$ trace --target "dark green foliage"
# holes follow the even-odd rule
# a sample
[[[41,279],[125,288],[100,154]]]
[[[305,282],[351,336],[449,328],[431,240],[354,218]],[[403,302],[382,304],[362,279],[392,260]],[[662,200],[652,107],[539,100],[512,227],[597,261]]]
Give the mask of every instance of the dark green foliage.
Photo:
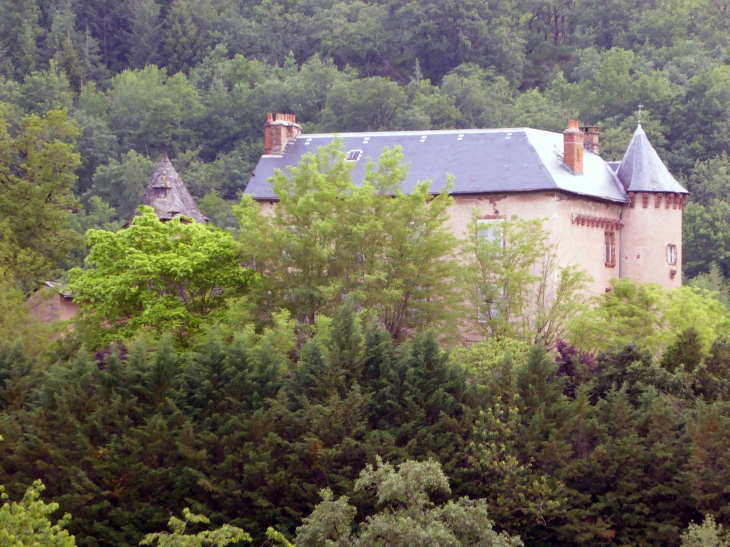
[[[0,461],[0,480],[15,497],[37,478],[49,486],[46,494],[74,516],[69,528],[81,545],[135,545],[145,534],[163,530],[170,515],[186,508],[210,515],[214,525],[228,523],[249,530],[258,543],[270,526],[290,536],[319,502],[319,491],[328,487],[335,496],[347,496],[360,508],[359,519],[376,514],[377,507],[365,491],[354,489],[359,472],[379,456],[392,462],[437,460],[452,477],[450,496],[487,499],[496,529],[519,535],[529,544],[601,545],[610,540],[626,544],[676,545],[686,524],[706,512],[727,525],[730,483],[730,395],[727,342],[718,339],[708,355],[691,367],[681,345],[692,347],[692,331],[683,334],[670,359],[681,366],[660,366],[632,345],[597,357],[596,367],[574,377],[567,396],[560,364],[537,345],[522,362],[508,358],[479,383],[449,361],[433,335],[421,335],[395,348],[390,335],[374,327],[362,327],[352,305],[345,304],[330,322],[319,321],[314,334],[291,353],[275,332],[245,330],[230,339],[213,332],[190,354],[176,354],[167,337],[154,349],[141,339],[91,354],[64,341],[62,345],[75,356],[41,368],[15,344],[0,347],[0,433],[4,438]]]
[[[133,545],[146,533],[163,529],[170,514],[189,506],[195,511],[207,510],[214,522],[227,522],[243,527],[260,540],[269,525],[291,532],[319,501],[318,490],[327,486],[340,493],[350,491],[361,469],[379,453],[395,461],[433,456],[449,463],[470,430],[467,424],[460,426],[467,389],[462,373],[455,371],[433,337],[418,338],[397,353],[389,336],[374,330],[365,337],[351,306],[343,306],[328,332],[306,342],[295,365],[264,337],[256,344],[244,338],[224,343],[213,333],[199,350],[185,358],[176,355],[167,339],[153,351],[139,339],[127,349],[116,345],[93,359],[82,349],[72,362],[38,372],[17,347],[5,347],[0,354],[0,376],[2,380],[0,426],[6,445],[0,460],[0,481],[18,493],[31,478],[40,478],[49,485],[48,494],[74,515],[71,528],[81,545]],[[373,366],[383,371],[374,376]]]
[[[690,328],[679,333],[676,341],[667,349],[662,357],[661,366],[673,373],[681,364],[687,372],[694,372],[703,360],[702,344],[697,329]]]
[[[703,512],[730,524],[730,348],[719,338],[705,356],[693,328],[682,332],[658,362],[632,345],[597,356],[595,369],[569,358],[558,365],[539,347],[524,361],[507,359],[486,378],[475,379],[451,364],[432,334],[395,345],[387,333],[361,325],[348,305],[330,323],[303,327],[298,345],[287,346],[272,336],[222,327],[189,353],[178,356],[165,340],[156,349],[139,340],[110,348],[101,360],[88,354],[73,336],[56,342],[53,352],[31,360],[18,344],[0,346],[0,481],[15,498],[40,477],[63,509],[75,515],[71,525],[81,545],[135,545],[146,533],[164,530],[169,516],[185,508],[249,530],[260,545],[267,525],[291,535],[318,502],[322,487],[352,498],[365,518],[376,509],[353,485],[361,470],[379,456],[390,462],[437,459],[453,481],[452,493],[488,499],[497,528],[521,534],[532,545],[678,544],[680,530]],[[730,273],[730,167],[729,9],[725,1],[662,4],[583,0],[579,2],[399,0],[317,2],[174,0],[0,0],[0,100],[10,133],[16,134],[24,114],[65,107],[80,133],[69,139],[80,154],[76,181],[66,180],[69,202],[44,254],[54,265],[30,276],[18,266],[5,273],[30,281],[81,261],[83,250],[67,256],[76,235],[91,227],[114,230],[130,218],[165,147],[204,212],[220,227],[237,229],[229,204],[237,200],[263,150],[263,124],[267,111],[296,113],[306,132],[526,126],[561,132],[568,116],[599,125],[604,158],[620,158],[636,125],[635,107],[645,105],[642,123],[662,158],[691,191],[693,202],[685,208],[683,273],[724,293]],[[49,218],[8,211],[10,224]]]

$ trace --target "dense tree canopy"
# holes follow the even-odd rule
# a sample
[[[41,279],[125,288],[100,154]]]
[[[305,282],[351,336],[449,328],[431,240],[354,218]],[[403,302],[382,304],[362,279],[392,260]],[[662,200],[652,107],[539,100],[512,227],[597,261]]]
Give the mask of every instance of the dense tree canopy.
[[[730,358],[727,339],[721,335],[707,351],[688,331],[668,357],[658,360],[632,343],[593,356],[561,342],[556,359],[538,345],[524,351],[505,345],[503,358],[496,363],[479,347],[473,355],[452,359],[429,333],[394,344],[391,337],[346,304],[330,318],[320,317],[302,343],[297,325],[282,315],[273,326],[257,331],[251,318],[232,333],[220,328],[178,353],[166,337],[152,345],[141,337],[92,354],[66,340],[42,362],[15,345],[0,345],[0,481],[15,500],[38,478],[46,484],[48,496],[74,517],[66,524],[78,545],[131,545],[166,530],[171,513],[209,514],[213,535],[225,524],[249,532],[255,545],[269,538],[310,545],[331,534],[336,523],[341,544],[371,544],[373,535],[401,530],[392,542],[423,534],[446,538],[440,545],[513,542],[497,532],[520,537],[526,544],[605,545],[606,541],[653,545],[679,545],[686,525],[710,514],[719,525],[728,526]],[[211,536],[191,520],[180,540],[197,541]],[[184,520],[172,519],[173,533]]]
[[[433,545],[726,545],[730,514],[730,346],[728,335],[730,288],[730,12],[727,1],[467,0],[198,0],[0,0],[0,469],[0,481],[9,496],[0,509],[0,542],[87,547],[226,543],[318,545],[376,545],[384,535],[392,545],[433,539]],[[430,195],[425,180],[409,195],[400,192],[407,168],[398,149],[385,151],[358,188],[337,145],[306,156],[299,166],[272,179],[281,205],[268,217],[241,194],[264,147],[262,127],[267,111],[292,112],[308,133],[525,126],[561,132],[569,116],[600,127],[602,157],[620,159],[636,126],[637,105],[644,105],[642,125],[664,162],[693,195],[685,211],[683,264],[691,286],[672,291],[620,279],[587,310],[579,292],[586,276],[577,270],[557,270],[541,223],[507,219],[499,246],[475,220],[458,262],[455,242],[445,229],[448,194]],[[148,208],[135,215],[146,184],[165,149],[213,227],[173,220],[163,225]],[[61,334],[32,320],[22,302],[44,280],[68,281],[89,315]],[[446,351],[461,321],[481,315],[487,341]],[[52,502],[40,501],[41,479]]]
[[[305,2],[152,0],[121,0],[110,6],[99,0],[78,1],[2,0],[0,31],[0,100],[10,105],[5,115],[13,127],[24,114],[44,115],[50,109],[65,108],[80,133],[75,139],[81,162],[73,167],[78,177],[73,191],[83,207],[71,207],[76,215],[91,211],[93,195],[102,198],[112,209],[112,221],[126,222],[139,201],[150,167],[166,145],[178,169],[198,200],[215,193],[227,203],[209,204],[219,224],[236,229],[229,206],[238,199],[263,148],[262,126],[267,111],[294,112],[306,131],[343,131],[525,126],[560,132],[570,116],[602,127],[602,155],[607,159],[620,158],[636,125],[635,110],[644,104],[643,127],[670,169],[692,192],[685,233],[687,277],[708,273],[715,263],[730,277],[724,206],[730,134],[729,12],[721,0],[639,5],[620,0],[607,5],[591,0],[565,1],[450,2],[445,0],[402,0]]]

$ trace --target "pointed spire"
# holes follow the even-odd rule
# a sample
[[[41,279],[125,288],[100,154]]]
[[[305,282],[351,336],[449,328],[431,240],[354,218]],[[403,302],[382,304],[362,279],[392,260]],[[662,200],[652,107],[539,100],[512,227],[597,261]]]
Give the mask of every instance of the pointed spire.
[[[201,212],[167,156],[167,146],[165,152],[151,181],[146,190],[143,201],[144,204],[153,207],[159,218],[164,221],[179,215],[192,218],[199,223],[205,223],[209,221]]]
[[[617,171],[617,176],[627,192],[650,192],[689,193],[673,177],[649,141],[641,125],[639,124]]]

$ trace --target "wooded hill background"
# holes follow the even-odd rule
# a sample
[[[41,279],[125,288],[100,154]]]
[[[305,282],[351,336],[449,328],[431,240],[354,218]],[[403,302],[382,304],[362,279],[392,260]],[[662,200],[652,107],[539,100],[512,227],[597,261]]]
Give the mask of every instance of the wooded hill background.
[[[730,179],[730,58],[728,46],[730,14],[725,0],[632,1],[628,0],[379,0],[370,2],[323,0],[172,0],[0,0],[0,101],[11,105],[3,117],[17,123],[24,113],[44,114],[49,108],[65,107],[82,132],[75,143],[82,157],[74,192],[82,200],[71,208],[79,215],[68,224],[80,231],[97,226],[116,227],[134,211],[166,143],[180,173],[205,212],[217,225],[236,227],[226,200],[236,200],[262,151],[263,124],[267,111],[294,112],[306,131],[348,131],[523,126],[562,131],[569,116],[602,127],[602,156],[619,160],[636,125],[637,105],[644,104],[643,127],[672,172],[692,191],[692,203],[687,207],[684,262],[688,278],[718,266],[724,278],[730,275],[730,206],[725,200]]]

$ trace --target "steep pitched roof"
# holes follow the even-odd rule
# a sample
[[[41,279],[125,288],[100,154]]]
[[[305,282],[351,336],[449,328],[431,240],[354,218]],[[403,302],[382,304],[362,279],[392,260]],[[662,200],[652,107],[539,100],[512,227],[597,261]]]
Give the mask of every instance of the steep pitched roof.
[[[405,192],[413,190],[419,181],[432,180],[431,191],[437,194],[446,183],[448,175],[455,175],[451,194],[464,194],[558,190],[625,204],[628,200],[614,173],[599,156],[586,151],[584,157],[584,174],[576,176],[567,169],[563,162],[563,134],[518,127],[514,129],[455,130],[351,133],[339,134],[347,151],[362,151],[352,171],[353,181],[358,184],[364,180],[367,156],[376,161],[386,146],[392,149],[399,144],[402,148],[405,162],[410,163],[409,175],[402,185]],[[278,168],[285,172],[287,167],[297,165],[304,154],[332,142],[336,134],[302,134],[287,146],[282,156],[262,156],[245,191],[256,199],[277,199],[268,180]]]
[[[643,129],[639,124],[617,171],[618,178],[627,192],[650,192],[689,193],[673,177],[649,141]]]
[[[200,223],[207,223],[208,219],[201,212],[168,158],[166,156],[160,163],[147,188],[143,200],[144,204],[153,207],[160,220],[168,220],[178,215],[189,217]]]

